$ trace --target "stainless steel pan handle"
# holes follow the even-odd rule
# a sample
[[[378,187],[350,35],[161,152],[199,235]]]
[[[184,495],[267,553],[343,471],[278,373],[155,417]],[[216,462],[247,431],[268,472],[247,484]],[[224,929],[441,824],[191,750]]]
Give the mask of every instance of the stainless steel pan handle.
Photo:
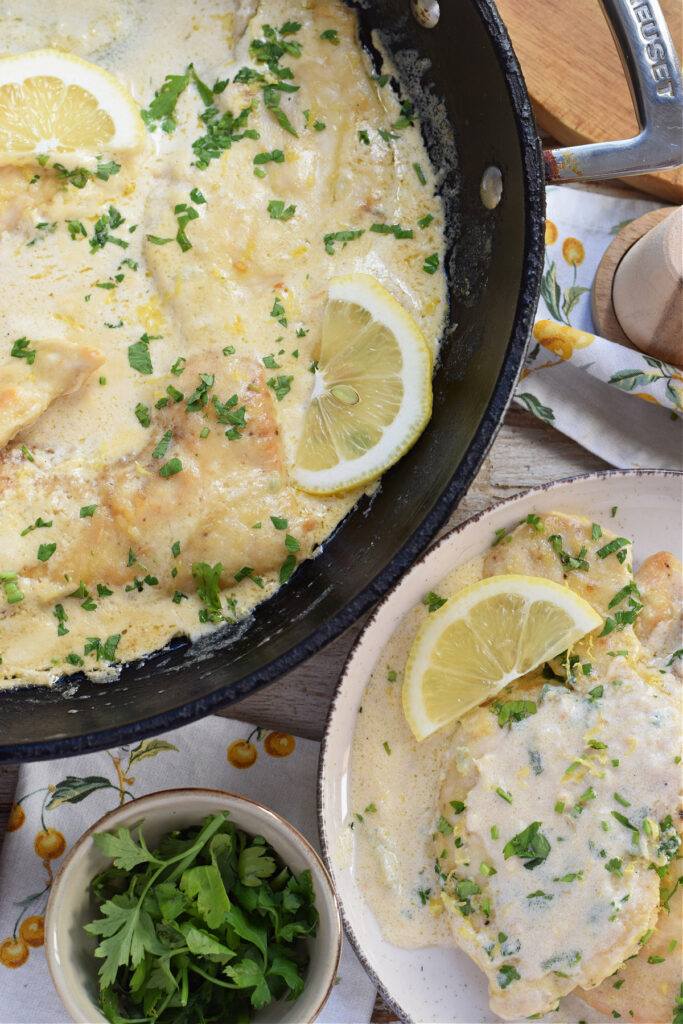
[[[546,181],[552,183],[618,177],[676,166],[683,162],[683,88],[677,55],[658,0],[600,0],[618,49],[628,79],[640,130],[638,135],[631,139],[590,144],[544,151]]]

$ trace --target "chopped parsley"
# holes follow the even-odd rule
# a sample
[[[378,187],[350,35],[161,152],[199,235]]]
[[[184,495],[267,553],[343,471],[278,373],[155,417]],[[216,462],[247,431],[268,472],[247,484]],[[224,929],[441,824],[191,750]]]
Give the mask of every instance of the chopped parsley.
[[[587,550],[585,545],[582,546],[578,556],[573,556],[563,548],[562,538],[559,534],[555,534],[548,537],[548,541],[560,560],[563,567],[567,572],[575,570],[589,571],[589,564],[585,557]]]
[[[446,603],[446,599],[441,597],[433,591],[429,591],[427,595],[422,600],[422,604],[426,606],[429,613],[433,613]]]
[[[417,163],[413,163],[413,168],[420,183],[424,187],[427,183],[426,178],[420,164],[416,162]],[[400,127],[398,122],[394,127]]]
[[[207,405],[208,401],[208,391],[214,386],[215,378],[214,374],[199,373],[199,383],[187,401],[186,408],[187,412],[194,412],[199,411]]]
[[[94,504],[81,507],[79,513],[79,518],[92,518],[98,506],[97,504]]]
[[[121,634],[110,635],[103,643],[99,637],[88,637],[84,649],[84,655],[91,653],[95,654],[97,660],[115,661],[116,650],[121,639]]]
[[[128,359],[130,367],[145,375],[152,375],[153,369],[149,349],[150,336],[144,334],[138,342],[133,343],[128,346]],[[136,408],[136,415],[138,415],[138,411],[139,405]]]
[[[152,457],[156,459],[160,459],[164,457],[172,438],[172,430],[168,429],[164,434],[152,453]]]
[[[13,343],[10,354],[13,357],[26,359],[27,365],[31,365],[35,362],[36,354],[36,350],[29,347],[33,342],[29,341],[25,336],[18,339]]]
[[[296,559],[294,553],[289,553],[286,557],[280,569],[279,576],[279,580],[280,584],[287,583],[296,567]]]
[[[223,568],[222,563],[217,563],[212,567],[208,562],[194,562],[191,571],[197,587],[197,593],[206,606],[206,618],[217,623],[223,618],[221,613],[220,578]],[[171,600],[178,605],[185,595],[177,590]],[[178,546],[178,554],[180,550],[179,542],[175,542]]]
[[[78,240],[87,237],[87,232],[82,222],[75,220],[69,220],[67,223],[69,233],[72,240]]]
[[[515,700],[502,703],[496,702],[488,708],[493,714],[497,714],[499,727],[503,728],[506,724],[510,729],[513,722],[518,722],[529,716],[537,713],[537,706],[534,701],[526,700]]]
[[[68,634],[69,631],[65,624],[68,619],[68,616],[62,604],[56,604],[53,610],[53,614],[57,621],[57,635],[62,636]]]
[[[56,550],[57,546],[56,541],[51,543],[43,544],[39,545],[37,556],[38,560],[46,563]]]
[[[93,252],[104,248],[107,243],[111,243],[125,249],[129,246],[128,242],[113,235],[110,232],[125,223],[125,219],[115,207],[110,206],[107,212],[100,217],[95,224],[92,237],[90,239],[90,251]]]
[[[279,402],[289,393],[291,382],[293,379],[293,375],[280,375],[276,378],[272,377],[266,382],[268,387],[270,387],[274,392]]]
[[[23,530],[22,530],[20,535],[23,537],[24,536],[38,528],[49,528],[53,526],[53,521],[43,521],[42,517],[38,517],[33,524],[29,525]]]
[[[160,89],[155,91],[155,95],[148,108],[141,110],[141,115],[150,132],[156,130],[159,123],[163,132],[171,133],[175,130],[176,124],[173,115],[178,98],[189,84],[192,66],[190,65],[184,75],[167,75]]]
[[[323,242],[325,249],[328,254],[333,255],[335,251],[334,246],[335,242],[341,242],[344,249],[348,242],[357,239],[364,233],[364,229],[356,230],[342,230],[325,234],[323,237]]]
[[[339,45],[340,41],[338,37],[338,30],[334,29],[327,29],[320,34],[320,39],[327,41],[334,45]]]
[[[234,579],[239,582],[243,579],[247,578],[256,584],[259,588],[263,589],[263,579],[255,575],[254,571],[250,566],[245,566],[234,575]]]
[[[631,541],[623,537],[618,537],[613,540],[601,548],[597,550],[596,554],[599,558],[603,559],[612,554],[616,554],[617,559],[623,564],[627,556],[627,552],[626,547],[631,544]]]
[[[504,964],[499,969],[497,973],[497,980],[501,989],[506,989],[513,980],[519,980],[521,976],[515,967],[511,965]]]
[[[396,224],[392,225],[380,223],[375,223],[370,226],[370,231],[377,233],[388,234],[392,234],[395,238],[400,239],[413,238],[413,233],[412,229],[403,229],[400,224]]]
[[[540,831],[542,822],[533,822],[525,829],[513,837],[503,848],[503,855],[506,860],[512,856],[517,856],[526,861],[524,868],[531,870],[547,858],[551,848],[549,842]]]
[[[150,412],[149,407],[140,402],[136,406],[134,412],[142,427],[150,427]]]
[[[17,583],[18,577],[17,573],[13,571],[0,571],[0,581],[3,585],[8,604],[12,604],[17,603],[24,599],[24,595]]]
[[[161,466],[159,472],[161,476],[166,478],[181,472],[183,468],[181,460],[175,457],[168,461],[168,462]]]
[[[431,275],[435,274],[439,267],[439,258],[436,252],[425,258],[424,263],[422,268],[424,272]]]
[[[286,206],[284,200],[271,200],[268,204],[267,208],[271,218],[276,220],[285,221],[290,220],[296,211],[296,207],[292,204]]]

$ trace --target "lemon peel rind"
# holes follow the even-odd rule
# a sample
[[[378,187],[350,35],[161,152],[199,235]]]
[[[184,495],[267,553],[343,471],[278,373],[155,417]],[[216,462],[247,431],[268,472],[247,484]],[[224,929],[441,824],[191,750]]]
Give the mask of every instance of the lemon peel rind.
[[[353,460],[342,460],[335,468],[315,471],[302,469],[298,464],[292,468],[291,479],[297,487],[309,493],[320,494],[332,494],[353,489],[376,479],[402,457],[416,442],[430,418],[432,409],[432,355],[426,340],[416,323],[395,298],[371,275],[356,273],[332,278],[329,283],[328,299],[352,302],[363,306],[376,322],[386,327],[396,338],[404,363],[402,378],[404,389],[401,405],[392,425],[384,433],[380,441],[364,454]],[[405,437],[396,442],[397,431],[391,429],[401,421]],[[407,335],[419,343],[414,345],[403,344],[401,339]]]
[[[553,647],[549,647],[535,663],[525,667],[524,672],[514,670],[493,681],[479,702],[463,710],[462,714],[496,694],[512,681],[556,656],[603,623],[603,619],[588,602],[566,586],[541,577],[532,577],[519,574],[506,574],[486,578],[466,587],[451,598],[424,621],[413,642],[407,659],[402,690],[402,703],[407,722],[416,740],[422,741],[442,727],[455,721],[454,716],[436,723],[423,713],[419,701],[414,699],[420,691],[419,681],[429,666],[429,658],[434,645],[450,623],[466,616],[477,603],[500,594],[509,593],[512,585],[522,585],[529,603],[545,600],[553,593],[562,598],[562,604],[572,604],[575,624]]]
[[[98,101],[98,105],[111,116],[116,129],[113,138],[106,143],[106,153],[120,152],[138,148],[145,136],[145,127],[135,100],[118,79],[105,69],[76,55],[56,49],[44,49],[0,57],[0,88],[12,84],[21,85],[28,79],[38,77],[53,77],[59,79],[67,86],[77,86],[91,93]],[[33,150],[3,150],[0,154],[1,163],[14,162],[35,155]],[[60,159],[73,154],[60,152]]]

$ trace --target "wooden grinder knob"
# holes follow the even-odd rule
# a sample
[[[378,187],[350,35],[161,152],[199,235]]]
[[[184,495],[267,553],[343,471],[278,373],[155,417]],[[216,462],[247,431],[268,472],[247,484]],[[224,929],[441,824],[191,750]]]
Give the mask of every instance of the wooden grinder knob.
[[[612,301],[615,315],[621,328],[629,340],[641,350],[657,358],[679,366],[683,365],[683,207],[679,207],[635,242],[627,251],[617,266],[612,286]]]

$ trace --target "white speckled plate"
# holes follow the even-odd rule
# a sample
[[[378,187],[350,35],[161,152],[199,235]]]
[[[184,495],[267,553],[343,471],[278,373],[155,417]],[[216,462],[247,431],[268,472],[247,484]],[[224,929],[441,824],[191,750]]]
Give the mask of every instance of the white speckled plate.
[[[489,1008],[485,977],[466,955],[457,949],[402,950],[386,942],[356,883],[354,853],[345,849],[345,821],[348,808],[351,747],[357,710],[377,657],[405,614],[450,571],[488,549],[497,529],[513,527],[530,513],[557,511],[581,513],[633,540],[635,565],[657,550],[668,549],[681,558],[683,531],[683,475],[671,472],[635,470],[593,474],[547,485],[506,500],[465,522],[445,536],[404,577],[377,607],[349,656],[331,707],[321,751],[319,786],[319,818],[322,848],[340,900],[347,933],[368,973],[376,980],[385,998],[405,1021],[463,1024],[484,1024],[500,1020]],[[563,1000],[561,1021],[611,1021],[570,996]],[[555,1012],[547,1018],[557,1024],[558,1016]],[[612,507],[617,506],[615,518],[611,518]]]

